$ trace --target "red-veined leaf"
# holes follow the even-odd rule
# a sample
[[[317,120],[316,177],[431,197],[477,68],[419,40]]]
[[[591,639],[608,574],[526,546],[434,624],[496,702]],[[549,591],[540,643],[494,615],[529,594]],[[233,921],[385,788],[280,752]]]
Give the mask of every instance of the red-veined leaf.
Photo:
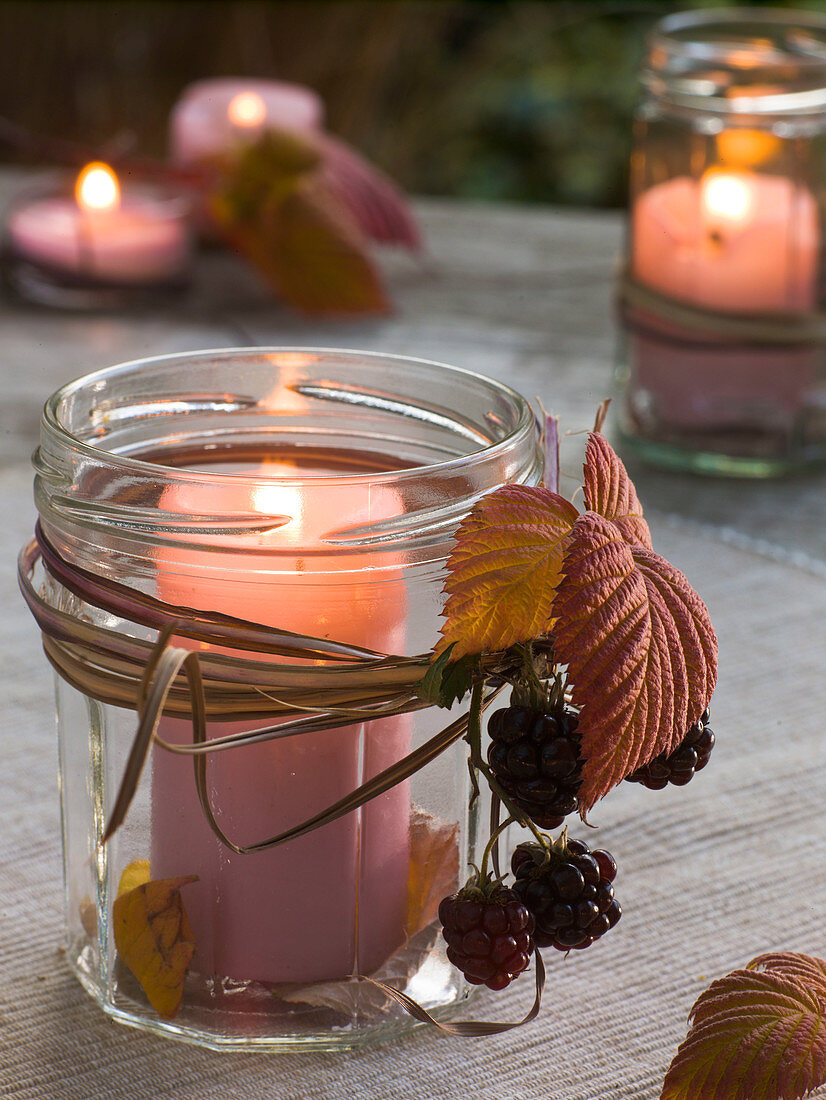
[[[634,486],[623,464],[602,434],[591,432],[587,446],[583,482],[584,497],[586,508],[614,522],[630,545],[652,549],[649,527],[643,516],[643,511]]]
[[[801,956],[761,956],[762,960],[778,960],[776,969],[735,971],[715,982],[698,999],[690,1012],[691,1028],[668,1069],[660,1100],[798,1100],[826,1081],[826,1004],[823,998],[823,961]],[[814,975],[814,985],[806,980]]]
[[[768,970],[797,979],[818,992],[819,996],[826,1002],[826,961],[820,958],[800,953],[787,952],[765,953],[757,957],[748,964],[749,970]]]
[[[651,550],[630,546],[615,523],[590,511],[576,519],[564,557],[561,578],[552,609],[556,658],[567,666],[574,702],[580,709],[579,729],[582,737],[583,779],[579,797],[582,815],[627,775],[662,751],[671,752],[707,706],[716,681],[717,641],[705,605],[680,572]]]
[[[315,135],[322,158],[322,171],[325,178],[355,219],[363,232],[372,239],[383,243],[400,245],[416,251],[421,247],[421,237],[410,207],[403,193],[383,172],[371,165],[347,144],[328,134]]]
[[[452,661],[470,653],[492,652],[541,635],[548,630],[555,588],[559,580],[564,545],[578,514],[574,506],[562,497],[541,487],[509,485],[490,493],[479,502],[458,529],[455,546],[448,563],[446,618],[438,651],[453,643]]]

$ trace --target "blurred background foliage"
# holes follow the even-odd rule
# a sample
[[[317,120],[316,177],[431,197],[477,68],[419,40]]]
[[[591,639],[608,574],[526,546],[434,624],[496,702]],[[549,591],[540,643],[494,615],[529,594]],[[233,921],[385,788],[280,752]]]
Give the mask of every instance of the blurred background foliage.
[[[663,14],[686,7],[757,6],[707,2],[660,3],[655,0],[519,0],[496,2],[471,0],[105,0],[0,0],[0,114],[47,135],[85,141],[104,151],[113,144],[145,154],[164,155],[168,112],[185,84],[207,76],[264,76],[310,84],[325,97],[329,128],[353,143],[412,192],[473,198],[614,206],[625,202],[631,114],[636,94],[635,75],[647,28]],[[826,3],[775,3],[771,6],[803,7],[826,12]],[[25,158],[7,145],[0,153],[6,162]]]

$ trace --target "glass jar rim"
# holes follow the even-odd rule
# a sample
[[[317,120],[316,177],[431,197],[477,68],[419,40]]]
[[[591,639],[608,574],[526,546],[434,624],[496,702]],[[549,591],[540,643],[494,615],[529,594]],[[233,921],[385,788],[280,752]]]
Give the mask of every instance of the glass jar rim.
[[[814,11],[771,8],[708,8],[672,13],[659,20],[648,34],[646,59],[641,74],[642,83],[656,93],[729,113],[821,113],[826,107],[826,15]]]
[[[144,367],[180,366],[184,361],[209,357],[229,360],[247,356],[292,355],[332,356],[359,361],[377,362],[383,360],[448,373],[459,381],[464,379],[487,387],[491,394],[507,400],[518,413],[515,425],[501,438],[470,452],[435,462],[382,471],[366,471],[335,474],[322,473],[311,477],[315,483],[329,486],[389,481],[395,484],[421,477],[423,473],[446,476],[476,460],[494,460],[505,451],[536,433],[536,420],[530,404],[524,396],[505,384],[471,370],[421,358],[362,350],[301,346],[250,346],[205,349],[141,358],[109,366],[79,377],[65,384],[52,394],[45,403],[41,420],[43,429],[59,447],[69,448],[83,456],[99,461],[104,457],[108,465],[128,473],[166,473],[193,484],[237,484],[253,476],[249,472],[203,471],[186,467],[172,466],[120,453],[86,442],[66,426],[59,409],[75,395],[90,387],[101,389],[106,382],[125,377]],[[307,479],[274,475],[271,480],[286,484],[302,483]]]

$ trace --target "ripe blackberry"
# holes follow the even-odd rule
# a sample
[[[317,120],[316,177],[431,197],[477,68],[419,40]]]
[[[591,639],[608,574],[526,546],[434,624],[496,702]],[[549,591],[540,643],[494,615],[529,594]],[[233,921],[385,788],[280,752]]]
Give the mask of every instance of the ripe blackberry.
[[[438,913],[447,945],[447,956],[451,963],[461,970],[470,984],[485,985],[494,990],[504,989],[514,978],[528,967],[533,950],[532,934],[534,926],[533,917],[511,888],[497,883],[480,885],[478,880],[471,880],[461,891],[441,900]]]
[[[659,790],[665,788],[669,783],[680,786],[688,783],[693,777],[695,773],[706,766],[715,743],[715,735],[708,725],[709,713],[707,709],[696,724],[691,727],[680,745],[669,755],[662,753],[626,777],[627,781],[641,783],[649,789]]]
[[[615,861],[608,851],[600,850],[591,852],[587,844],[578,840],[560,839],[549,851],[536,844],[520,844],[512,855],[511,867],[516,879],[513,889],[535,919],[534,942],[538,947],[552,946],[563,951],[586,948],[603,935],[619,921],[623,909],[615,898],[612,883],[617,870]]]
[[[582,764],[579,756],[580,740],[577,734],[578,717],[575,712],[566,708],[554,713],[545,713],[523,706],[515,705],[495,712],[489,720],[488,729],[491,739],[487,754],[488,762],[495,777],[512,800],[539,828],[552,829],[562,824],[566,816],[579,808],[578,793],[582,776]]]

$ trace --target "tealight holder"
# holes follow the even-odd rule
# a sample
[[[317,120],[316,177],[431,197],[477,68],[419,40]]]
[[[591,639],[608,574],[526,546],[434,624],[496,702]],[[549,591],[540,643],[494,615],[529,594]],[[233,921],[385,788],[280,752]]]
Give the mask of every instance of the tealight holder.
[[[145,305],[156,306],[185,290],[190,281],[192,258],[191,200],[184,193],[159,185],[129,182],[122,190],[116,174],[105,163],[88,164],[76,179],[53,178],[20,194],[6,215],[0,268],[5,289],[14,299],[39,305],[70,310],[103,310]]]
[[[57,684],[66,912],[66,960],[84,987],[114,1020],[184,1041],[219,1049],[336,1049],[393,1037],[418,1024],[364,975],[391,985],[439,1017],[463,1004],[469,988],[446,957],[435,908],[480,857],[480,830],[491,814],[484,797],[471,799],[461,715],[425,704],[414,691],[438,637],[447,560],[456,526],[483,495],[506,483],[538,484],[543,460],[530,406],[511,389],[469,372],[416,360],[360,353],[291,348],[221,350],[127,363],[78,379],[47,402],[36,459],[37,538],[21,553],[20,585],[41,629]],[[315,830],[299,827],[336,804],[340,810]],[[380,779],[367,801],[346,801]],[[397,770],[415,752],[421,770]],[[122,797],[131,776],[134,789],[126,809]]]
[[[766,477],[826,463],[826,319],[824,315],[824,235],[826,231],[826,17],[810,12],[720,9],[680,13],[663,18],[651,33],[641,77],[642,94],[636,115],[631,171],[631,201],[626,264],[619,288],[625,342],[618,373],[621,392],[620,429],[627,445],[654,464],[712,474]]]

